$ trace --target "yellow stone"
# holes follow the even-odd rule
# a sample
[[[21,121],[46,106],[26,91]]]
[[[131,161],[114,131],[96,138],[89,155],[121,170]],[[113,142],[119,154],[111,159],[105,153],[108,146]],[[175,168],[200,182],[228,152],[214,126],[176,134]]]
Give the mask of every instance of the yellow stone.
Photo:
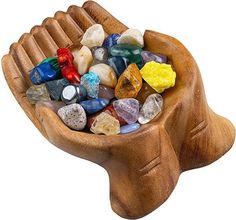
[[[131,63],[121,75],[118,80],[118,82],[115,88],[115,96],[117,99],[130,98],[136,98],[142,86],[142,77],[137,65],[133,63]]]
[[[143,79],[154,89],[159,93],[161,93],[166,89],[174,86],[175,84],[176,74],[172,68],[171,65],[165,64],[161,64],[154,61],[152,61],[147,63],[146,63],[142,69],[140,71]]]

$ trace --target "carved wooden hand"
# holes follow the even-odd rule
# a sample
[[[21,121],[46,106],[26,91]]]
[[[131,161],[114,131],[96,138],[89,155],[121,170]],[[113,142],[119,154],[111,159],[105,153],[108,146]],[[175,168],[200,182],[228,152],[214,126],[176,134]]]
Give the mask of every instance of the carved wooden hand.
[[[232,124],[226,119],[217,115],[208,107],[199,70],[192,56],[178,40],[166,35],[151,31],[146,31],[144,37],[146,50],[167,55],[177,74],[177,85],[164,93],[164,107],[162,115],[150,123],[142,126],[137,132],[125,135],[105,136],[92,134],[83,132],[73,131],[66,127],[55,113],[48,108],[39,105],[33,106],[27,100],[25,93],[30,84],[28,73],[38,62],[47,57],[55,55],[58,48],[74,45],[78,45],[83,34],[88,27],[96,23],[102,24],[107,34],[116,33],[121,33],[128,28],[121,23],[95,2],[89,1],[84,4],[82,8],[75,6],[71,6],[66,13],[60,11],[55,14],[54,18],[46,18],[41,26],[34,26],[30,32],[23,35],[18,42],[11,45],[9,54],[5,55],[2,60],[3,70],[8,84],[15,97],[28,116],[44,136],[53,144],[66,152],[99,164],[107,170],[110,180],[110,197],[113,210],[122,217],[129,218],[136,218],[144,216],[158,207],[169,197],[177,182],[179,176],[183,171],[207,165],[215,161],[230,149],[233,144],[235,136],[235,130]]]

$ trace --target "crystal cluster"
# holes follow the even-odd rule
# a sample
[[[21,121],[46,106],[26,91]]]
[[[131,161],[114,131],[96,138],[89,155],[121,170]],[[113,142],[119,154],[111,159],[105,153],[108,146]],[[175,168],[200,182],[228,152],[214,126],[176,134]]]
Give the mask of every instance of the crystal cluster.
[[[163,108],[163,98],[159,93],[175,85],[176,74],[169,63],[166,56],[162,54],[157,54],[143,50],[144,44],[144,40],[141,32],[136,29],[128,29],[122,34],[114,33],[106,37],[106,35],[101,24],[96,24],[87,29],[81,41],[82,47],[80,48],[74,47],[71,52],[68,48],[58,48],[56,57],[50,57],[44,60],[33,68],[30,72],[30,79],[34,85],[27,90],[26,94],[30,103],[45,106],[58,114],[64,124],[74,130],[80,131],[84,129],[89,129],[92,133],[108,135],[126,134],[138,130],[142,124],[150,123],[155,117],[159,116]]]

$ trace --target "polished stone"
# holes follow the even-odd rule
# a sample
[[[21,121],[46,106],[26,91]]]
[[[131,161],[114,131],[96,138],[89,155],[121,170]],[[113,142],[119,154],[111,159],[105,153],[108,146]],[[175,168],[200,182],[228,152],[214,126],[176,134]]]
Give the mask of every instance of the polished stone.
[[[98,115],[92,124],[91,128],[89,129],[95,134],[99,134],[112,135],[119,134],[120,132],[120,126],[119,121],[115,119],[115,118],[108,114],[104,112],[102,112],[102,113]]]
[[[118,44],[109,49],[111,50],[108,52],[112,55],[111,56],[117,57],[118,56],[124,57],[128,59],[130,63],[136,63],[140,69],[143,66],[141,53],[142,51],[143,50],[139,47],[135,45],[127,44]]]
[[[104,98],[110,100],[114,98],[115,96],[114,91],[115,90],[111,88],[103,85],[99,85],[99,90],[98,97],[100,98]]]
[[[129,124],[135,123],[138,119],[139,111],[139,104],[138,100],[131,98],[128,98],[124,99],[120,99],[113,102],[113,105],[116,112],[118,116],[122,118]]]
[[[93,99],[80,102],[80,104],[85,110],[88,114],[92,114],[97,112],[103,109],[109,104],[109,100],[102,98],[96,98],[98,99]]]
[[[148,62],[153,61],[160,63],[166,63],[167,61],[167,57],[164,55],[159,54],[155,54],[149,51],[142,51],[141,55],[142,57],[143,62],[144,64]]]
[[[50,63],[46,62],[44,63],[42,63],[33,68],[30,72],[30,79],[33,84],[38,85],[51,80],[56,80],[54,79],[58,78],[58,74],[56,70],[54,70]]]
[[[82,85],[86,88],[87,94],[88,97],[93,98],[98,98],[99,88],[99,86],[100,80],[98,75],[92,72],[88,72],[90,73],[84,74],[81,78],[81,85]]]
[[[90,67],[89,71],[94,73],[97,74],[100,80],[100,84],[103,85],[107,86],[111,88],[115,88],[115,87],[117,83],[117,79],[116,75],[114,71],[110,66],[106,64],[100,63],[101,64],[97,64],[91,67]]]
[[[156,93],[156,92],[148,83],[144,82],[142,83],[142,87],[138,94],[139,95],[135,98],[142,104],[143,104],[148,96],[152,94]]]
[[[154,61],[152,61],[147,63],[146,63],[142,69],[140,71],[143,79],[154,89],[159,93],[162,93],[164,90],[174,86],[175,84],[176,74],[172,68],[171,65],[165,64],[160,64]]]
[[[113,46],[117,44],[117,40],[119,39],[120,35],[121,34],[112,34],[110,35],[105,39],[103,43],[103,47],[104,47],[108,48]]]
[[[103,47],[99,46],[101,47],[95,47],[91,48],[93,59],[93,65],[101,63],[107,63],[108,57],[108,52],[107,48]]]
[[[163,105],[163,99],[161,95],[156,93],[148,96],[141,109],[139,115],[138,120],[140,124],[145,124],[149,122],[154,118],[162,111]]]
[[[45,83],[46,86],[52,100],[55,100],[59,101],[61,99],[61,95],[62,91],[65,86],[69,85],[69,84],[68,80],[67,80],[63,78],[62,79],[50,81]]]
[[[128,59],[123,57],[119,57],[120,56],[116,57],[112,57],[108,59],[108,65],[112,67],[116,74],[117,78],[119,78],[122,73],[123,73],[130,63]]]
[[[135,123],[131,124],[125,125],[120,128],[120,133],[123,134],[130,133],[135,131],[139,129],[140,128],[140,124],[138,123]]]
[[[91,66],[93,61],[93,57],[91,51],[87,46],[83,46],[80,50],[74,50],[72,53],[74,57],[74,64],[78,71],[80,75],[83,75],[88,72],[89,67]]]
[[[47,101],[51,100],[49,93],[45,85],[46,84],[41,84],[39,85],[34,85],[29,88],[26,92],[26,97],[27,95],[28,100],[31,104],[35,104],[38,101]]]
[[[84,86],[80,84],[71,84],[64,87],[62,92],[61,95],[61,100],[68,105],[69,104],[78,103],[86,99],[87,94],[86,90]]]
[[[98,24],[95,24],[93,25],[87,29],[83,36],[82,41],[81,39],[81,44],[90,48],[97,46],[102,46],[103,43],[105,38],[105,33],[103,29],[102,25]]]
[[[126,31],[122,33],[122,34],[118,40],[117,43],[120,44],[131,44],[136,45],[142,48],[144,45],[144,40],[142,34],[139,30],[135,29],[127,29]]]
[[[121,75],[118,80],[118,82],[115,88],[115,96],[117,99],[130,98],[135,98],[140,90],[142,86],[142,77],[138,68],[136,64],[130,64],[127,68]]]
[[[86,114],[82,106],[76,103],[74,104],[68,105],[59,109],[58,111],[58,115],[67,126],[75,130],[83,130],[86,125],[87,119]]]

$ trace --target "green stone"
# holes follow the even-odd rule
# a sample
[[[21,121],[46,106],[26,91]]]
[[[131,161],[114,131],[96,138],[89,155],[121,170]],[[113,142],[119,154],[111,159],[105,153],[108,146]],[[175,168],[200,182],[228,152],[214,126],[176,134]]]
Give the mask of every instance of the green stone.
[[[120,56],[118,57],[123,57],[127,58],[130,62],[131,63],[136,63],[140,69],[143,66],[141,53],[143,49],[135,45],[127,44],[117,44],[112,47],[109,52],[111,56],[115,57]]]

